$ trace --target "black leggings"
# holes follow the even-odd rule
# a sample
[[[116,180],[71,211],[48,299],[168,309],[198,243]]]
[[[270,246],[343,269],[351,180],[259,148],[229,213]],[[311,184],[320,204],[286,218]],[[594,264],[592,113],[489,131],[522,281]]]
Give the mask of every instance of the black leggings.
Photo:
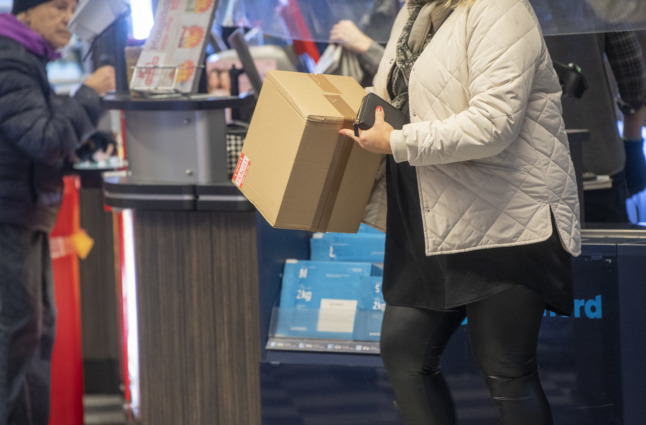
[[[537,372],[536,351],[538,334],[545,307],[545,301],[533,291],[522,286],[515,287],[452,311],[436,311],[407,307],[387,305],[383,321],[381,336],[381,355],[395,393],[398,409],[407,425],[453,425],[457,423],[453,401],[440,369],[440,359],[447,342],[466,316],[473,353],[485,375],[490,394],[497,404],[502,425],[552,425],[552,419],[550,407],[541,386]]]

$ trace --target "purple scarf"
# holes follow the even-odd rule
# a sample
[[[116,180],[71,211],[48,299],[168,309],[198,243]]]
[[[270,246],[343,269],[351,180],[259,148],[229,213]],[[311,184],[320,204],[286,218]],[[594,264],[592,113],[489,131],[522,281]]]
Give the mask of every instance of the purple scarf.
[[[49,61],[53,61],[61,57],[60,53],[56,52],[54,48],[39,34],[20,21],[13,15],[8,13],[0,14],[0,35],[12,39],[21,44],[29,51],[33,54],[47,58]]]

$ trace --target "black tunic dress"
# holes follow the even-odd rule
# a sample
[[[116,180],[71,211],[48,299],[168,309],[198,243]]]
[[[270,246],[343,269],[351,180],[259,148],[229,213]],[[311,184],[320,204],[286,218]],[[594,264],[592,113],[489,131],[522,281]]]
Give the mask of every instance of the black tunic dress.
[[[572,276],[572,257],[562,246],[555,228],[550,238],[542,242],[519,246],[482,249],[461,253],[426,256],[416,173],[416,169],[407,162],[397,163],[388,155],[387,180],[388,210],[383,285],[383,293],[386,302],[392,305],[406,306],[437,310],[447,310],[480,300],[516,285],[524,285],[534,290],[546,300],[546,308],[560,314],[571,314],[573,307]]]

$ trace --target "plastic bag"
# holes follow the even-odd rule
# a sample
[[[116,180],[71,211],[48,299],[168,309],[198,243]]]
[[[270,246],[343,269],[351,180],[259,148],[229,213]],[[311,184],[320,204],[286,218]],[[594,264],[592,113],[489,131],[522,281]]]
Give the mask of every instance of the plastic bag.
[[[361,82],[364,76],[364,72],[361,67],[358,59],[355,54],[343,48],[342,46],[334,44],[330,44],[325,50],[316,65],[313,71],[314,73],[340,75],[349,76],[353,78],[358,82]]]

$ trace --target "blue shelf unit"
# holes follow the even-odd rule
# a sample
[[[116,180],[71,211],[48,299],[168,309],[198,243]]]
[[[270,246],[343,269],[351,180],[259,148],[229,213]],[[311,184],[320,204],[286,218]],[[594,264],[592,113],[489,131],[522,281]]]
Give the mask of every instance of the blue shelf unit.
[[[646,331],[646,317],[643,307],[646,302],[646,238],[595,237],[584,239],[582,255],[575,259],[575,297],[574,314],[568,318],[547,313],[541,330],[538,357],[543,385],[553,410],[555,425],[632,425],[641,423],[646,415],[646,386],[642,383],[646,377]],[[309,260],[311,233],[271,229],[259,219],[260,288],[262,349],[260,376],[263,425],[350,425],[363,424],[402,425],[394,404],[394,397],[379,355],[378,341],[363,341],[308,338],[286,338],[273,335],[271,329],[280,296],[283,266],[286,259]],[[463,425],[493,425],[499,423],[496,408],[490,399],[484,380],[470,353],[467,325],[463,325],[447,346],[443,362],[443,370],[455,400],[459,423]]]

